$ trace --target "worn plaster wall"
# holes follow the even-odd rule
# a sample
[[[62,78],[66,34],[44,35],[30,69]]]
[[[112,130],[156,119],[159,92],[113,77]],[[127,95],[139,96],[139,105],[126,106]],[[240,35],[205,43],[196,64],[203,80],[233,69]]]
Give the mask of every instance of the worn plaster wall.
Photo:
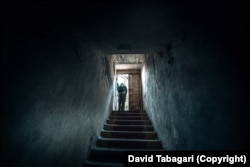
[[[12,46],[4,47],[4,55],[1,62],[2,77],[1,94],[1,166],[81,166],[81,164],[86,157],[90,146],[101,129],[110,109],[112,90],[112,73],[108,56],[98,52],[98,50],[93,51],[89,45],[87,52],[83,43],[78,43],[77,47],[66,37],[62,35],[47,36],[41,39],[18,35],[16,36],[9,35],[5,42],[11,42]],[[19,41],[13,44],[13,40]]]
[[[249,53],[247,44],[249,40],[248,15],[245,4],[233,3],[216,2],[206,3],[191,2],[137,1],[117,1],[116,3],[103,1],[85,1],[81,3],[74,3],[18,2],[1,5],[1,88],[1,166],[9,165],[16,166],[80,166],[85,157],[92,140],[101,128],[108,113],[112,91],[113,62],[108,55],[115,54],[146,54],[144,73],[144,83],[143,94],[145,110],[149,113],[161,139],[166,149],[217,149],[242,148],[247,145],[249,127],[247,118],[249,118],[247,105],[249,99],[247,94],[249,82],[247,81],[249,68],[244,51]]]
[[[249,98],[247,92],[249,91],[248,68],[245,44],[246,40],[242,38],[245,34],[244,28],[239,13],[229,12],[221,14],[219,10],[214,7],[210,6],[213,12],[209,12],[204,8],[205,12],[199,12],[199,16],[195,15],[192,16],[193,23],[187,25],[185,33],[179,37],[172,38],[172,41],[167,44],[154,53],[146,54],[145,60],[145,64],[142,71],[144,108],[149,114],[164,145],[165,149],[170,150],[214,150],[249,149],[249,137],[248,133],[249,129],[249,109],[248,104]],[[227,10],[232,10],[232,7]]]

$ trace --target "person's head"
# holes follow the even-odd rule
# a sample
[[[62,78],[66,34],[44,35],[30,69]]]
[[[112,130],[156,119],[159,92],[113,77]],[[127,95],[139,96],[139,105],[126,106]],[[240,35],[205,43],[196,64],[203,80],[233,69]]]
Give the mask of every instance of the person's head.
[[[121,86],[124,86],[123,82],[122,84],[121,82]]]

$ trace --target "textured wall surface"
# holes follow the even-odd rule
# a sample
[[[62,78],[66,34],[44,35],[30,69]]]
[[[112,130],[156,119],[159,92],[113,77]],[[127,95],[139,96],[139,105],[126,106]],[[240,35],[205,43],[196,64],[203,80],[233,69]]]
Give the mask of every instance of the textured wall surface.
[[[239,32],[237,37],[232,34],[231,28],[240,27],[234,19],[231,23],[229,20],[217,21],[224,17],[218,14],[210,16],[210,20],[205,18],[201,19],[194,17],[199,20],[187,28],[184,36],[174,40],[154,54],[146,54],[145,63],[142,76],[143,80],[143,89],[144,107],[152,119],[166,150],[217,150],[240,149],[249,149],[248,135],[249,127],[248,123],[249,113],[249,107],[247,106],[249,98],[246,92],[249,92],[248,83],[249,85],[246,57],[243,47],[245,45],[240,36],[244,36],[244,32]]]
[[[146,54],[143,92],[144,106],[151,118],[166,149],[176,150],[197,149],[224,149],[248,147],[249,117],[248,96],[249,88],[249,67],[246,57],[249,53],[247,43],[249,39],[249,16],[245,4],[233,3],[164,2],[122,1],[114,3],[109,3],[105,1],[85,1],[81,3],[42,3],[28,2],[4,3],[1,12],[1,92],[1,166],[6,163],[16,166],[26,167],[33,166],[80,166],[85,157],[91,143],[102,127],[108,113],[112,92],[112,69],[111,54]]]
[[[81,166],[82,161],[86,157],[88,149],[101,129],[110,109],[112,89],[111,75],[107,57],[97,52],[84,52],[78,49],[81,58],[80,60],[75,49],[70,41],[61,37],[49,37],[43,40],[38,40],[30,39],[30,42],[26,37],[23,43],[19,43],[5,52],[7,56],[2,58],[6,76],[2,77],[4,84],[2,84],[1,91],[5,97],[1,96],[1,126],[2,124],[1,140],[4,141],[1,150],[4,151],[1,158],[1,163],[16,166]],[[20,49],[16,52],[13,48],[18,48],[19,45]]]

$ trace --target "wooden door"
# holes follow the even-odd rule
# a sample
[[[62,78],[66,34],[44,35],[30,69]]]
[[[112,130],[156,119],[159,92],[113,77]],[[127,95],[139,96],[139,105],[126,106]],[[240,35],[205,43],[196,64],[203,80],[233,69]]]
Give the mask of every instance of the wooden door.
[[[141,111],[141,106],[142,108],[141,101],[141,74],[139,73],[130,73],[129,76],[129,110],[132,111]]]

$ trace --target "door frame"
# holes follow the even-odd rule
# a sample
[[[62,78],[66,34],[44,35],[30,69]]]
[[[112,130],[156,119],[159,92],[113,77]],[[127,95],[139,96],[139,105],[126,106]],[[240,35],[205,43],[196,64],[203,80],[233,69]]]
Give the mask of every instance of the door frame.
[[[140,86],[139,84],[140,89],[140,93],[139,95],[140,99],[139,103],[140,101],[140,110],[138,111],[143,111],[143,106],[142,91],[142,82],[141,73],[141,69],[129,69],[125,70],[116,70],[116,75],[123,74],[139,74],[140,76]],[[131,105],[129,103],[129,109]],[[130,79],[130,76],[129,77]]]

